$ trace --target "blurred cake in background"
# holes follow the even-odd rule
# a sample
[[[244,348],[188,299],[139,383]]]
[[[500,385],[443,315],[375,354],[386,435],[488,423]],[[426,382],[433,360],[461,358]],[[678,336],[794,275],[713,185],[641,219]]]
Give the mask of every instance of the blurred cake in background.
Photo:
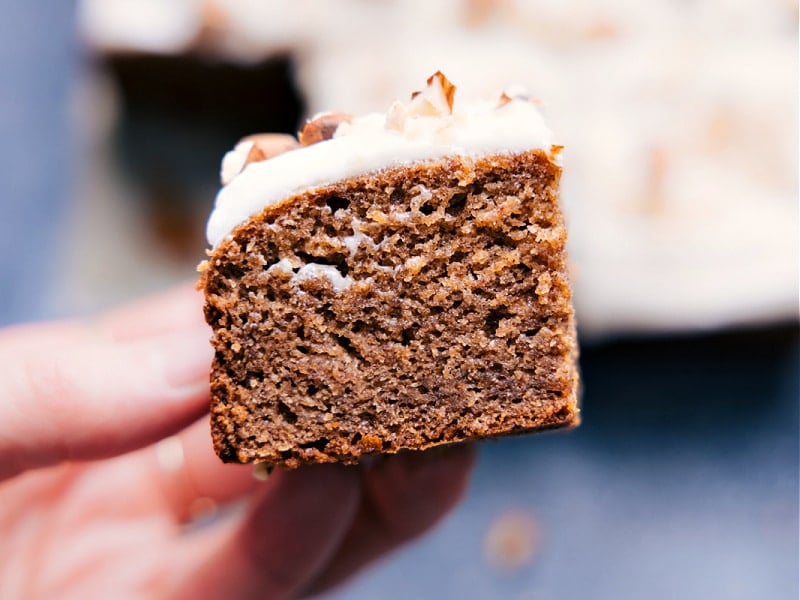
[[[357,111],[377,109],[427,70],[441,67],[471,93],[485,93],[516,80],[543,102],[543,111],[566,148],[563,192],[569,224],[577,319],[583,332],[683,330],[797,317],[797,15],[795,2],[746,0],[705,2],[606,0],[601,2],[528,0],[440,1],[434,15],[424,2],[401,2],[407,17],[393,19],[393,36],[374,35],[361,43],[371,52],[356,48],[331,34],[324,42],[327,48],[300,64],[299,78],[312,112],[327,106],[347,106]],[[362,73],[363,86],[341,85],[349,73]]]
[[[111,130],[111,147],[125,184],[137,188],[139,198],[166,253],[178,259],[195,260],[199,250],[207,210],[219,182],[214,176],[220,157],[236,139],[256,130],[294,133],[303,111],[301,98],[294,87],[289,40],[296,38],[284,18],[279,21],[270,12],[273,3],[229,2],[224,11],[210,2],[142,0],[103,0],[82,2],[79,13],[80,30],[93,55],[96,76],[107,78],[116,101],[118,118]],[[248,23],[262,24],[257,33],[248,36]]]
[[[84,0],[80,5],[81,29],[87,44],[111,73],[122,110],[116,129],[128,152],[119,155],[136,188],[144,186],[178,226],[167,237],[184,235],[201,245],[199,229],[181,234],[182,216],[194,202],[202,215],[213,197],[211,181],[198,186],[210,167],[244,131],[292,131],[299,116],[336,107],[354,112],[381,111],[427,74],[441,68],[457,81],[466,96],[486,95],[516,82],[538,100],[566,151],[563,196],[568,219],[578,324],[584,333],[695,330],[797,318],[797,4],[792,0],[710,0],[706,2],[610,0],[591,3],[575,0],[384,0],[300,1],[210,0]],[[180,191],[158,183],[163,165]]]

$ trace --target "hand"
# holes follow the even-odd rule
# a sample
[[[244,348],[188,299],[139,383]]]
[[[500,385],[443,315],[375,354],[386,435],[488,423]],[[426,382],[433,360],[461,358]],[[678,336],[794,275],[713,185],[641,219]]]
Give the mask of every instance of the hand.
[[[188,287],[113,312],[91,321],[21,326],[0,331],[0,561],[0,598],[260,598],[281,599],[317,592],[337,584],[387,552],[427,530],[456,503],[465,488],[473,457],[470,448],[458,447],[424,453],[408,453],[382,459],[370,467],[314,466],[291,472],[276,471],[265,483],[254,480],[251,466],[223,465],[212,451],[207,420],[208,370],[212,353],[198,293]],[[217,507],[221,516],[207,524],[187,525],[198,511]]]

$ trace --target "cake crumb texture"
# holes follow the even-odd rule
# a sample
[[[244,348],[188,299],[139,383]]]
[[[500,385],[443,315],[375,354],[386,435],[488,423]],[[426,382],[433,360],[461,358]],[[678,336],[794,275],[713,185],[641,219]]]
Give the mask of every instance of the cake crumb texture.
[[[293,469],[304,463],[357,462],[361,456],[573,425],[578,422],[576,344],[564,249],[566,234],[558,203],[560,169],[549,152],[537,150],[477,158],[459,157],[395,167],[314,189],[267,208],[240,225],[211,254],[201,270],[200,286],[206,293],[205,317],[214,330],[215,355],[211,376],[211,421],[215,450],[225,462],[262,462]]]

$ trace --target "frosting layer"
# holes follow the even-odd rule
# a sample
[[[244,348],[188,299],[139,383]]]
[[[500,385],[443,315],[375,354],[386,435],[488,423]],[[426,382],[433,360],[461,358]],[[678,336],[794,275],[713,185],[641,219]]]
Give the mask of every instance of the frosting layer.
[[[259,162],[248,163],[239,174],[231,175],[231,165],[242,163],[241,156],[247,150],[240,146],[225,158],[224,186],[217,195],[215,206],[207,225],[207,240],[214,248],[239,225],[268,206],[276,204],[306,190],[390,167],[433,160],[452,155],[465,156],[520,152],[535,149],[550,151],[552,145],[551,134],[537,108],[528,99],[503,96],[500,102],[484,102],[464,105],[452,104],[452,91],[445,88],[446,80],[432,78],[424,92],[415,96],[407,105],[396,101],[386,114],[370,114],[340,125],[333,138]]]

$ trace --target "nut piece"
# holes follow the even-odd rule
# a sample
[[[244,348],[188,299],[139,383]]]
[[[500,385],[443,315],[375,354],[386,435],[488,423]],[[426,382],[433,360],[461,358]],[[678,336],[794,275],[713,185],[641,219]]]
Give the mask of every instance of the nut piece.
[[[386,129],[402,132],[404,130],[405,122],[408,116],[408,111],[402,102],[395,100],[388,110],[385,125]]]
[[[240,142],[252,142],[252,143],[243,167],[252,162],[257,162],[269,159],[299,147],[299,143],[293,136],[286,134],[255,134],[243,138]]]
[[[427,85],[432,86],[435,79],[437,81],[447,101],[449,112],[452,112],[452,110],[456,88],[445,76],[440,70],[427,79]]]
[[[497,108],[504,106],[509,103],[516,100],[527,102],[537,107],[543,106],[543,102],[537,98],[532,98],[524,88],[517,86],[512,86],[511,88],[503,91],[500,96],[498,103]]]
[[[427,86],[425,90],[412,93],[409,108],[409,114],[413,116],[443,116],[448,114],[452,114],[452,109],[456,88],[439,70],[436,73],[427,79]]]
[[[490,525],[484,541],[484,556],[489,565],[500,571],[511,572],[518,571],[530,565],[536,555],[539,544],[539,528],[533,516],[526,511],[520,510],[512,510],[496,517]]]
[[[227,186],[249,163],[263,161],[299,147],[297,140],[292,135],[280,134],[256,134],[244,138],[238,142],[234,149],[230,151],[223,157],[220,175],[222,184]]]
[[[350,123],[353,118],[351,114],[342,112],[329,112],[318,114],[306,122],[298,134],[298,139],[301,146],[309,146],[327,140],[332,139],[340,124],[344,122]]]
[[[437,117],[453,114],[453,100],[456,94],[456,86],[449,82],[440,70],[428,77],[427,86],[423,91],[411,93],[411,102],[408,107],[409,114],[416,117]]]
[[[483,25],[502,9],[506,3],[501,0],[467,0],[465,8],[465,13],[464,18],[467,25],[473,27]]]
[[[501,107],[507,104],[512,101],[512,97],[508,95],[504,90],[501,94],[498,105],[498,107]]]

